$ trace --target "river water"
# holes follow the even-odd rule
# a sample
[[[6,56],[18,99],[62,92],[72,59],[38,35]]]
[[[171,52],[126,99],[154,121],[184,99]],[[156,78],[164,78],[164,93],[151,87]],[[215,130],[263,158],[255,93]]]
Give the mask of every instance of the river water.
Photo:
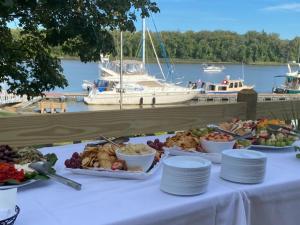
[[[243,78],[243,66],[238,64],[226,64],[224,72],[216,73],[207,73],[203,72],[201,64],[175,64],[175,72],[173,76],[167,76],[167,80],[182,83],[179,85],[186,85],[190,81],[198,81],[198,80],[214,82],[220,82],[224,79],[226,75],[230,75],[231,79]],[[273,86],[283,83],[283,78],[278,78],[274,79],[274,76],[279,75],[284,75],[287,71],[287,65],[270,65],[266,66],[254,65],[244,65],[244,74],[245,84],[255,85],[255,90],[260,93],[270,93]],[[75,60],[62,60],[62,64],[64,71],[64,73],[70,85],[64,89],[56,89],[55,92],[82,92],[81,88],[82,80],[96,80],[98,77],[98,63],[85,63]],[[116,106],[88,106],[81,102],[68,102],[67,109],[69,111],[85,111],[90,110],[113,109],[119,108]],[[148,73],[159,77],[157,78],[162,78],[159,68],[156,64],[147,64]],[[165,74],[167,74],[167,69],[165,65],[163,65]],[[128,108],[133,106],[124,106]]]

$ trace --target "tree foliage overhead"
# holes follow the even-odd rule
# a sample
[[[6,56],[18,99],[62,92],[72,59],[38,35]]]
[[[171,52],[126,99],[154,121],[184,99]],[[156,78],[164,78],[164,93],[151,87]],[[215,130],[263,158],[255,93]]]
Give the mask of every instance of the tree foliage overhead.
[[[99,60],[99,53],[110,53],[114,51],[114,45],[113,38],[110,31],[118,29],[133,32],[135,29],[134,22],[138,16],[147,17],[150,12],[157,12],[158,10],[156,3],[149,0],[27,0],[23,1],[15,0],[0,0],[0,83],[5,82],[9,85],[8,91],[18,94],[32,96],[38,95],[45,91],[49,91],[57,87],[65,87],[67,83],[62,70],[60,60],[55,57],[50,53],[54,46],[61,46],[61,50],[64,54],[77,55],[84,62]],[[8,26],[9,23],[14,23],[21,29],[18,38],[14,38]]]

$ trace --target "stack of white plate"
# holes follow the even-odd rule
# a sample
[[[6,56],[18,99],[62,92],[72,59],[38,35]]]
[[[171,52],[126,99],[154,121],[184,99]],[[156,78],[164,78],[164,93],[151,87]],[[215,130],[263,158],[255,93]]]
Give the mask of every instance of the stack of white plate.
[[[267,159],[265,154],[261,152],[250,150],[226,150],[222,152],[221,172],[220,176],[224,179],[229,181],[241,183],[259,183],[263,182],[265,176],[266,168],[266,163]]]
[[[163,164],[164,164],[162,177],[160,187],[162,191],[172,194],[179,195],[194,195],[204,193],[207,189],[208,184],[210,175],[211,162],[207,160],[200,157],[194,156],[174,156],[168,158],[164,160]]]

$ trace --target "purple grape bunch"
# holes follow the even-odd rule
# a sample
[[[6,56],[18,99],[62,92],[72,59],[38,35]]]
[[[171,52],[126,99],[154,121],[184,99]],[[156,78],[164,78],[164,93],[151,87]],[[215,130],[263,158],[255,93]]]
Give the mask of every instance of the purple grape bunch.
[[[12,163],[16,161],[17,159],[17,152],[13,150],[10,146],[6,145],[0,145],[0,162],[8,163]]]
[[[65,166],[68,168],[74,168],[72,169],[81,168],[81,161],[82,161],[80,156],[79,153],[75,152],[74,152],[71,157],[71,158],[66,160],[65,162]]]
[[[147,141],[147,145],[152,148],[157,150],[158,151],[163,151],[164,143],[159,141],[159,139],[155,139],[154,141]]]

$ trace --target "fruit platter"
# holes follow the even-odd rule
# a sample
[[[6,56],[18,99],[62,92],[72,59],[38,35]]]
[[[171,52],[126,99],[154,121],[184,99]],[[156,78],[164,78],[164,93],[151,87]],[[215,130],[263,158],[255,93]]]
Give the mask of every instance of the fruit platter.
[[[89,175],[130,179],[146,179],[156,172],[161,164],[162,159],[168,155],[164,153],[156,143],[148,141],[148,144],[119,144],[119,148],[109,143],[92,146],[86,145],[82,153],[74,152],[71,157],[72,158],[66,160],[65,163],[66,169],[71,172],[77,174]],[[158,149],[153,148],[154,146]]]
[[[286,124],[282,121],[277,119],[261,119],[253,121],[252,120],[246,121],[236,120],[236,119],[229,122],[222,123],[218,126],[227,131],[233,132],[239,135],[243,135],[250,132],[252,133],[252,137],[248,138],[251,144],[249,147],[250,149],[261,150],[268,150],[272,149],[277,150],[286,150],[293,149],[293,143],[297,140],[299,136],[296,132],[291,125]]]
[[[0,145],[0,189],[6,189],[24,186],[32,183],[38,180],[44,180],[49,178],[44,175],[39,174],[34,170],[29,167],[30,163],[41,161],[48,161],[52,166],[56,163],[57,159],[56,154],[51,154],[43,155],[41,152],[34,148],[28,147],[20,149],[14,149],[7,145]]]
[[[215,145],[221,145],[217,147],[220,150],[229,143],[231,142],[232,146],[229,147],[232,148],[236,143],[231,140],[234,138],[229,135],[214,131],[214,129],[208,128],[202,128],[200,129],[193,129],[186,131],[178,132],[173,136],[167,138],[164,144],[164,150],[169,152],[170,155],[189,155],[200,156],[209,160],[214,163],[221,163],[221,154],[218,152],[210,151],[211,147],[206,144],[212,142],[214,143],[219,142]]]
[[[278,120],[261,119],[257,120],[247,120],[245,121],[237,119],[233,119],[233,120],[204,128],[191,129],[187,131],[176,132],[173,136],[167,138],[163,145],[163,149],[167,151],[172,155],[198,155],[206,158],[213,162],[218,162],[219,159],[216,154],[221,154],[222,151],[226,149],[241,149],[246,148],[258,150],[268,150],[272,149],[277,150],[285,150],[294,149],[293,144],[298,138],[300,134],[295,131],[292,126],[285,124],[284,121]]]

